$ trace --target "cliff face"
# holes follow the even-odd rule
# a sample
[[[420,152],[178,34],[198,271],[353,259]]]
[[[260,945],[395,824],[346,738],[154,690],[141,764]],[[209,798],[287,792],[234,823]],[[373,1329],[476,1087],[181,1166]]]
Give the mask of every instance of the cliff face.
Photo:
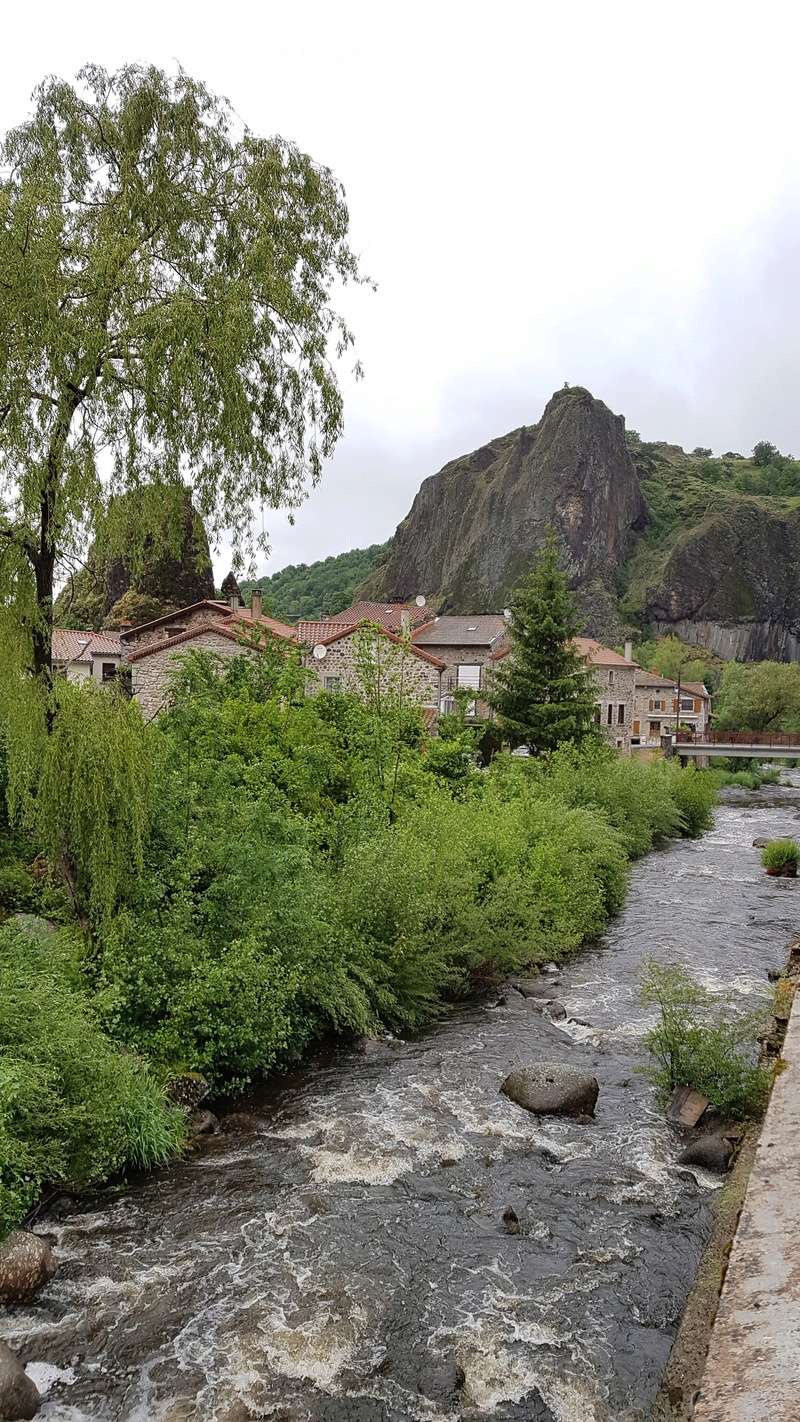
[[[624,420],[579,386],[555,393],[538,424],[517,430],[450,464],[423,483],[408,515],[396,532],[388,561],[380,571],[380,594],[394,599],[423,593],[446,610],[466,612],[501,606],[520,575],[526,572],[551,525],[564,549],[565,561],[587,617],[587,631],[594,635],[613,635],[617,618],[613,585],[614,573],[628,555],[637,530],[646,525],[646,510],[636,471],[625,443]]]
[[[647,593],[646,616],[657,631],[676,634],[686,641],[705,646],[723,658],[743,660],[795,660],[800,656],[800,509],[771,512],[755,499],[742,499],[718,512],[711,512],[695,527],[682,532],[667,557],[659,582]]]

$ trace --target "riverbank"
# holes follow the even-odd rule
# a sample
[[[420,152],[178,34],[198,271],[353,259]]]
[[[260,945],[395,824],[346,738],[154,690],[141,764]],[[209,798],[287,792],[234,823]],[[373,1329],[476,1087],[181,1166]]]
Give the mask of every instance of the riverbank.
[[[714,829],[701,840],[672,843],[634,866],[629,902],[601,945],[580,954],[550,979],[567,1018],[551,1023],[516,997],[504,1006],[450,1007],[440,1026],[411,1041],[388,1038],[365,1052],[337,1048],[245,1104],[252,1133],[212,1140],[207,1152],[122,1189],[60,1208],[41,1223],[64,1261],[61,1272],[33,1306],[14,1312],[9,1340],[50,1386],[42,1413],[47,1422],[143,1418],[223,1422],[283,1410],[285,1417],[397,1422],[438,1415],[509,1422],[634,1422],[651,1408],[693,1277],[712,1228],[717,1180],[676,1165],[681,1143],[658,1109],[640,1068],[649,1018],[638,1002],[637,971],[644,956],[683,962],[714,990],[732,989],[746,1005],[768,995],[767,969],[781,967],[781,949],[795,927],[797,884],[765,880],[752,839],[795,831],[800,797],[790,789],[719,808]],[[552,1058],[593,1071],[601,1085],[595,1124],[532,1118],[498,1093],[506,1073],[518,1064]],[[506,1234],[500,1217],[510,1204],[520,1218],[520,1234]]]

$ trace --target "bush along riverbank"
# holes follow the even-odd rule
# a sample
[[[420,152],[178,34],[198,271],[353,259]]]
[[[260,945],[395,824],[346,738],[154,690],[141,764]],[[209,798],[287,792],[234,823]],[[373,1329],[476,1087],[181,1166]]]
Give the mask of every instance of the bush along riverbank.
[[[667,836],[700,834],[711,822],[715,786],[704,773],[665,762],[648,766],[620,758],[594,741],[528,762],[501,755],[485,772],[476,768],[470,732],[454,721],[435,742],[425,739],[418,712],[382,689],[371,695],[368,668],[364,696],[305,695],[297,665],[278,655],[232,660],[223,674],[200,653],[183,659],[172,710],[146,727],[136,705],[110,694],[61,684],[56,729],[38,747],[32,717],[9,760],[9,798],[26,830],[4,868],[6,922],[0,936],[0,1235],[18,1225],[44,1190],[81,1189],[124,1171],[151,1166],[182,1150],[188,1114],[169,1099],[167,1080],[182,1071],[202,1075],[214,1094],[233,1094],[264,1073],[295,1062],[321,1034],[417,1031],[433,1019],[443,999],[463,996],[542,961],[562,958],[599,933],[624,901],[630,861]],[[33,792],[25,777],[33,764],[44,766]]]

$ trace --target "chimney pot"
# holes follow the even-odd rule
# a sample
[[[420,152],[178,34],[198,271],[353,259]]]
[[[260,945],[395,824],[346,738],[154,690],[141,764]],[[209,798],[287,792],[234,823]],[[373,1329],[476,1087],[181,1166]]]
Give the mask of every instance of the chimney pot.
[[[237,613],[239,606],[239,595],[237,590],[229,595],[229,606],[232,613]]]
[[[631,661],[633,660],[633,646],[631,641],[626,641],[624,645],[624,655],[626,660]]]
[[[411,627],[411,615],[408,609],[402,609],[400,616],[401,635],[406,636],[410,633]]]
[[[252,620],[258,620],[262,617],[263,609],[263,594],[261,588],[253,588],[251,595],[251,602],[250,607]]]

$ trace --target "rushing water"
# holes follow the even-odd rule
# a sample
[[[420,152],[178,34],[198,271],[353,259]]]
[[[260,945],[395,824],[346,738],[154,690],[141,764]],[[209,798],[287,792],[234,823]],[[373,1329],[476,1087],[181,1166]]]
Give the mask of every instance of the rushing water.
[[[47,1394],[40,1416],[48,1422],[241,1422],[252,1417],[358,1422],[493,1418],[498,1422],[629,1422],[647,1418],[710,1224],[714,1179],[676,1167],[680,1138],[666,1125],[639,1070],[648,1016],[637,1000],[637,973],[644,956],[688,964],[708,986],[757,1004],[796,927],[800,883],[765,878],[752,839],[799,832],[800,790],[762,791],[757,797],[734,797],[718,811],[715,830],[700,841],[672,844],[635,866],[628,906],[602,943],[557,975],[557,994],[574,1020],[552,1024],[514,993],[505,1005],[457,1009],[421,1040],[387,1042],[367,1053],[341,1049],[283,1083],[279,1092],[251,1102],[257,1134],[219,1137],[206,1152],[124,1189],[64,1207],[39,1225],[52,1236],[61,1262],[58,1276],[34,1304],[9,1314],[3,1332]],[[595,1123],[534,1118],[497,1093],[512,1066],[552,1058],[592,1069],[601,1084]],[[505,1234],[500,1217],[509,1204],[520,1218],[520,1233]]]

